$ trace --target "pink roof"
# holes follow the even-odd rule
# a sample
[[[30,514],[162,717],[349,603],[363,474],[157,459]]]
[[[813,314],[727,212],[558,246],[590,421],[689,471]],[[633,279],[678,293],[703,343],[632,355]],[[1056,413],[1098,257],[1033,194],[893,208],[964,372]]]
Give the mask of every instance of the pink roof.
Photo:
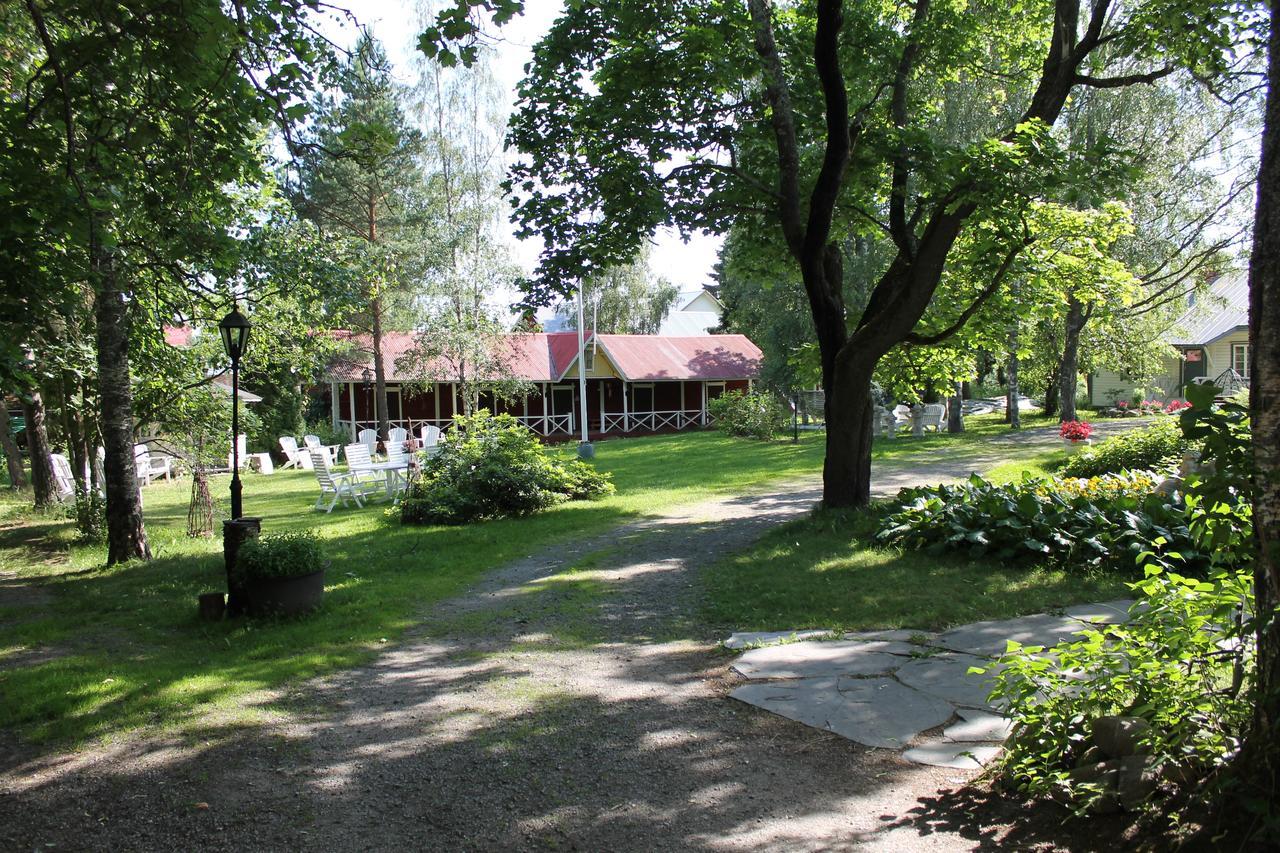
[[[174,347],[186,347],[190,345],[194,335],[194,329],[189,326],[176,326],[164,325],[163,330],[165,343]]]
[[[612,335],[600,334],[599,339],[601,347],[620,374],[629,381],[670,380],[737,380],[758,378],[762,360],[762,351],[744,335],[708,335],[688,337],[674,337],[650,335]]]
[[[676,380],[718,380],[749,379],[758,377],[762,356],[760,349],[743,335],[709,335],[694,337],[669,337],[638,335],[598,335],[600,350],[627,381]],[[577,355],[577,332],[510,334],[503,336],[503,345],[510,348],[508,360],[514,374],[521,379],[538,382],[560,381],[573,366]],[[330,364],[329,377],[337,381],[360,381],[364,370],[373,368],[369,335],[338,332],[334,334],[355,343],[354,351]],[[414,334],[401,332],[390,332],[383,335],[383,363],[388,381],[410,381],[421,377],[400,369],[397,362],[414,348]],[[424,375],[436,374],[446,382],[448,369],[442,364],[434,371],[422,371]]]

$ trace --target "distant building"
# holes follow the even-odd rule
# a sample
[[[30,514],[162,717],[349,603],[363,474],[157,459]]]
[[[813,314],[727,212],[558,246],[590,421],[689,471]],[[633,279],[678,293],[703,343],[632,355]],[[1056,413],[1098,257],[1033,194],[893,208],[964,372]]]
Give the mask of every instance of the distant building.
[[[707,334],[719,327],[725,308],[723,304],[716,296],[706,289],[697,289],[678,293],[676,300],[667,316],[663,321],[657,333],[661,336],[686,336]]]
[[[496,401],[482,394],[480,404],[498,413],[510,414],[542,436],[569,439],[579,432],[579,418],[585,416],[589,432],[595,435],[641,434],[696,429],[709,425],[708,402],[729,390],[748,390],[759,374],[762,352],[746,336],[701,334],[685,336],[586,334],[586,401],[580,397],[577,332],[506,334],[501,345],[508,348],[511,373],[533,386],[531,393],[513,401]],[[440,377],[423,387],[400,368],[399,360],[414,347],[413,334],[395,332],[383,335],[383,367],[387,382],[388,421],[415,434],[425,425],[448,426],[463,407],[456,384],[449,381],[446,367],[420,366],[414,373]],[[373,365],[368,335],[350,335],[356,353],[334,361],[327,370],[326,384],[316,391],[329,404],[333,427],[355,436],[360,429],[377,428],[371,384],[363,380]]]
[[[1120,400],[1128,400],[1139,386],[1147,388],[1149,397],[1159,397],[1166,400],[1184,396],[1183,387],[1189,382],[1209,380],[1228,391],[1247,387],[1249,374],[1248,307],[1249,300],[1247,272],[1234,272],[1219,276],[1210,286],[1209,293],[1198,299],[1179,319],[1166,339],[1171,348],[1162,373],[1145,381],[1110,371],[1100,371],[1090,376],[1090,403],[1095,406],[1109,406]]]

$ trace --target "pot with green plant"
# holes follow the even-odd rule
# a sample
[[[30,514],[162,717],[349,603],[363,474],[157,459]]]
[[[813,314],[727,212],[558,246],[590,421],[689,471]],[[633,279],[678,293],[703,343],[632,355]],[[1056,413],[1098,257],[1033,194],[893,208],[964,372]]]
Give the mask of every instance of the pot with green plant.
[[[323,598],[326,560],[319,540],[310,532],[293,532],[266,536],[247,541],[242,545],[236,558],[235,571],[240,578],[248,597],[248,613],[253,616],[291,616],[307,613],[319,607]]]

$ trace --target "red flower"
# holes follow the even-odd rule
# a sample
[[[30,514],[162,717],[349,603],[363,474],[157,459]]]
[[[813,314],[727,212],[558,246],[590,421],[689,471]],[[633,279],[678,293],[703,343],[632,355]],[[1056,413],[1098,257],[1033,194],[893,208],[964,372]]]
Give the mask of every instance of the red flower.
[[[1092,427],[1090,423],[1082,421],[1068,421],[1061,424],[1060,431],[1060,436],[1065,439],[1073,441],[1082,441],[1088,439],[1092,433]]]
[[[1117,407],[1121,409],[1128,409],[1129,405],[1128,401],[1117,401]]]

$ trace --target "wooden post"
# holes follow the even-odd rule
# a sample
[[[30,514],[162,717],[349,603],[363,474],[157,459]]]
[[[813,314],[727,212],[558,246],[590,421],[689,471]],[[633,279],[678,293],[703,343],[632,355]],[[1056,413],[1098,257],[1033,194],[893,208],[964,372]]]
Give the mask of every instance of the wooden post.
[[[680,430],[687,426],[688,420],[686,409],[686,404],[685,383],[682,379],[680,382],[680,408],[681,412],[680,419]]]
[[[624,429],[624,433],[630,433],[630,427],[628,389],[628,385],[625,378],[622,383],[622,397],[623,407]]]
[[[701,384],[701,410],[700,423],[704,428],[707,424],[707,383],[704,379]]]

